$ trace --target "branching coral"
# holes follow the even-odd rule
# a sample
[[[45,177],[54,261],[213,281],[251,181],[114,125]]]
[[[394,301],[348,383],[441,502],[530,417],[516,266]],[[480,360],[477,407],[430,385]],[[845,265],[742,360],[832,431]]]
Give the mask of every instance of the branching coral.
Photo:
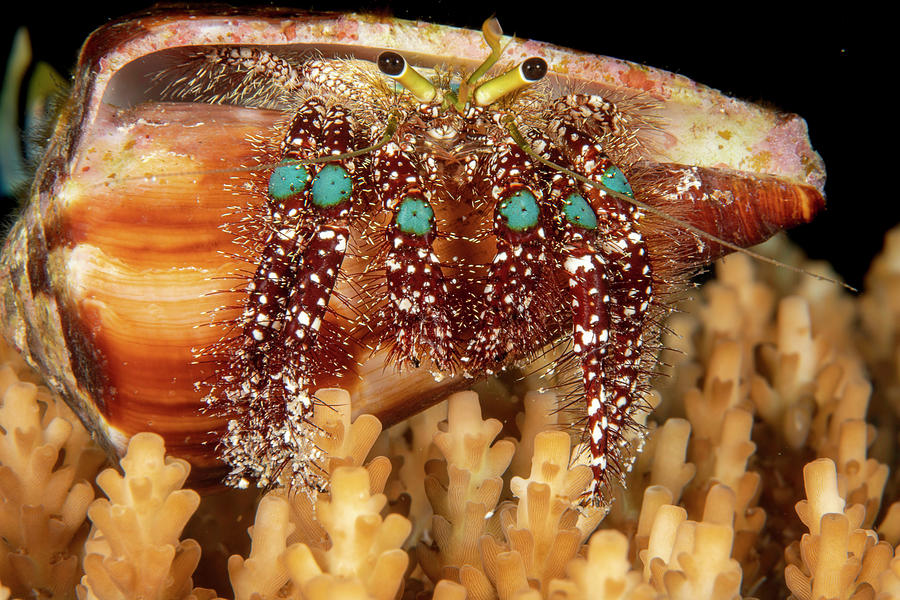
[[[586,508],[579,512],[578,501],[587,489],[590,481],[590,470],[585,464],[572,467],[571,444],[567,433],[557,431],[539,433],[535,439],[531,473],[529,478],[512,477],[510,488],[518,503],[506,505],[498,512],[504,540],[500,541],[488,536],[482,537],[481,554],[486,574],[496,589],[500,598],[512,598],[512,593],[529,589],[531,582],[535,582],[539,590],[548,591],[551,580],[563,577],[567,563],[575,557],[582,543],[596,527],[605,514],[603,510]]]
[[[507,440],[494,441],[503,426],[495,419],[482,420],[478,396],[473,392],[455,394],[448,401],[447,429],[435,435],[434,442],[444,457],[444,461],[433,461],[425,466],[429,474],[425,480],[425,490],[434,511],[432,526],[433,544],[420,544],[418,550],[419,563],[433,582],[448,576],[447,569],[458,570],[466,566],[480,568],[481,562],[477,545],[484,531],[485,519],[494,511],[503,487],[502,475],[510,464],[514,451],[514,443]]]
[[[402,547],[411,530],[411,522],[397,514],[381,515],[387,500],[382,492],[391,464],[385,457],[376,457],[365,467],[361,466],[381,430],[378,420],[365,415],[351,423],[349,397],[344,391],[328,390],[318,394],[335,409],[319,409],[315,417],[316,425],[327,435],[321,446],[329,458],[324,468],[330,478],[330,494],[322,494],[314,501],[304,494],[294,494],[279,490],[269,492],[261,499],[250,535],[253,541],[249,557],[232,556],[227,566],[236,599],[303,598],[310,600],[348,598],[392,600],[402,588],[409,557]]]
[[[351,398],[340,390],[319,390],[323,403],[315,417],[329,490],[316,497],[275,489],[259,499],[249,547],[203,578],[240,600],[289,599],[590,600],[770,597],[872,599],[900,598],[900,559],[893,554],[900,537],[899,481],[890,479],[889,464],[895,464],[892,391],[900,365],[894,313],[873,303],[890,291],[900,260],[883,259],[864,302],[854,302],[833,289],[783,276],[761,276],[746,257],[736,256],[719,266],[719,277],[703,287],[688,313],[675,314],[666,343],[679,351],[665,353],[674,366],[647,401],[663,408],[648,424],[645,450],[608,508],[590,511],[578,505],[590,475],[580,460],[579,438],[561,430],[555,394],[526,392],[533,379],[481,386],[489,401],[465,391],[384,433],[377,419],[364,415],[351,422]],[[101,458],[70,414],[10,357],[15,368],[0,369],[0,491],[3,503],[0,513],[0,598],[34,596],[72,597],[78,578],[80,598],[215,598],[216,592],[193,587],[191,572],[201,555],[197,543],[179,539],[198,498],[181,487],[188,470],[184,462],[166,457],[159,437],[136,435],[119,473],[108,469],[96,479],[110,499],[94,501],[90,484]],[[888,329],[857,349],[850,326],[858,312],[869,327],[880,317]],[[207,502],[197,522],[207,527],[222,516],[223,499]],[[203,548],[217,566],[224,563],[224,548]],[[94,523],[90,539],[83,544],[85,512]],[[876,372],[875,387],[867,378],[867,368]]]
[[[392,600],[402,587],[403,575],[408,565],[408,556],[401,548],[409,533],[411,526],[408,520],[398,515],[379,516],[387,500],[383,494],[371,494],[369,473],[362,467],[341,466],[332,473],[330,498],[322,495],[316,505],[316,514],[329,539],[328,548],[313,547],[299,542],[288,546],[287,541],[294,528],[290,520],[290,498],[278,491],[268,493],[261,501],[251,533],[253,545],[248,559],[233,556],[229,562],[229,572],[236,599],[303,598],[314,600],[340,598],[361,598],[377,600]]]
[[[200,558],[201,549],[194,540],[179,541],[182,531],[199,504],[199,495],[192,490],[181,489],[191,468],[186,461],[166,456],[162,438],[155,434],[143,433],[132,437],[126,455],[121,459],[122,475],[113,469],[104,470],[96,479],[109,499],[98,499],[91,504],[88,514],[94,526],[85,547],[84,576],[78,589],[79,599],[113,600],[133,597],[142,598],[176,599],[211,596],[208,592],[193,589],[191,576]]]
[[[7,364],[0,368],[0,433],[0,578],[17,596],[36,595],[51,598],[72,598],[79,574],[79,564],[87,531],[83,524],[95,491],[84,478],[92,478],[104,458],[65,406],[52,403],[48,390],[20,380],[13,366]]]
[[[875,531],[861,528],[867,509],[859,504],[847,506],[838,489],[838,478],[834,463],[829,459],[819,459],[806,465],[804,469],[807,499],[797,503],[797,514],[810,532],[786,551],[789,563],[785,572],[786,582],[794,597],[803,600],[838,598],[856,599],[871,598],[881,587],[881,577],[890,567],[894,552],[890,544],[879,540]]]

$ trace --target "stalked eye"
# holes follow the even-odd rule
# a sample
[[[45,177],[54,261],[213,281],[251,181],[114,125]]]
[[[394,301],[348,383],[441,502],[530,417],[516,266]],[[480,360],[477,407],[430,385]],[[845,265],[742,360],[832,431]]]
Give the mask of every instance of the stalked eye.
[[[501,98],[527,86],[535,83],[544,77],[547,71],[547,64],[544,59],[537,57],[531,57],[505,73],[483,83],[474,92],[475,103],[480,106],[488,106]]]
[[[548,66],[545,60],[539,57],[532,57],[523,62],[520,68],[523,78],[528,81],[533,82],[541,80],[547,73]]]
[[[334,206],[349,199],[352,188],[352,182],[346,170],[338,165],[330,164],[323,167],[312,183],[312,201],[317,206],[323,208]]]
[[[382,73],[391,77],[400,77],[406,68],[406,61],[400,54],[390,51],[385,51],[380,54],[377,60],[377,64]]]
[[[563,201],[563,212],[566,219],[571,224],[587,229],[595,229],[597,226],[597,218],[593,210],[584,198],[579,194],[571,194]]]
[[[527,190],[522,190],[513,194],[508,198],[500,203],[498,211],[506,221],[507,225],[511,230],[521,232],[537,226],[539,214],[539,208],[536,200],[533,194]]]
[[[377,64],[380,71],[387,76],[395,80],[408,90],[421,102],[429,103],[437,97],[437,90],[433,84],[411,67],[401,55],[392,51],[385,51],[380,54],[377,60]]]
[[[309,173],[305,166],[298,164],[291,164],[290,163],[277,166],[269,179],[268,189],[269,195],[274,201],[283,200],[293,195],[298,193],[304,189],[309,180]]]

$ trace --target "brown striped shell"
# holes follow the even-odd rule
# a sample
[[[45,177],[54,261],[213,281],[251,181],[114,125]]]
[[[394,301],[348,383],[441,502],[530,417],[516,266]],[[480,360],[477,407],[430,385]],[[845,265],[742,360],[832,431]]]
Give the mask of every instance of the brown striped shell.
[[[253,140],[266,135],[282,117],[281,112],[229,105],[161,102],[146,75],[166,70],[193,48],[214,45],[252,45],[373,60],[381,49],[393,49],[424,65],[448,65],[470,69],[485,56],[479,32],[359,15],[314,16],[271,9],[223,15],[204,12],[157,12],[109,24],[91,35],[81,53],[74,84],[32,186],[29,205],[8,235],[2,255],[2,331],[44,375],[111,451],[121,452],[132,434],[149,429],[163,434],[168,449],[194,462],[197,479],[216,479],[220,473],[213,448],[223,424],[202,413],[202,394],[194,385],[208,377],[213,366],[196,362],[194,350],[218,341],[222,331],[210,325],[212,312],[239,302],[223,292],[222,281],[236,271],[231,235],[219,226],[235,205],[235,166],[254,164]],[[623,96],[639,94],[654,103],[653,157],[645,172],[668,173],[683,185],[653,192],[658,207],[715,235],[746,247],[763,240],[779,230],[809,220],[823,205],[824,168],[809,144],[804,120],[727,97],[681,76],[611,58],[585,55],[538,42],[513,40],[504,52],[510,61],[543,56],[557,85]],[[339,384],[352,392],[354,413],[369,412],[390,425],[467,383],[461,376],[437,379],[425,370],[396,373],[383,353],[359,357],[358,378],[317,382],[322,386]],[[708,262],[725,252],[718,245],[650,218],[647,234],[659,255],[683,267]],[[489,261],[475,250],[468,261]]]

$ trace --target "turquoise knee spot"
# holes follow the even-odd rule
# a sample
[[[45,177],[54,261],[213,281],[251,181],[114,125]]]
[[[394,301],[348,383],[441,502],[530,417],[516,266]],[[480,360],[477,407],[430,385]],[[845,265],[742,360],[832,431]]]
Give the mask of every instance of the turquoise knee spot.
[[[350,176],[344,168],[335,164],[328,164],[323,167],[315,178],[312,184],[312,201],[315,206],[325,208],[337,205],[349,199],[352,189],[352,184]]]
[[[400,231],[409,234],[421,236],[425,235],[432,229],[434,213],[428,202],[420,198],[412,197],[406,197],[402,202],[396,216],[395,221]]]
[[[298,193],[304,189],[309,180],[309,173],[305,166],[300,164],[286,164],[276,167],[270,178],[268,186],[268,193],[271,198],[275,200],[283,200],[293,195]]]
[[[539,208],[536,200],[533,194],[527,190],[522,190],[513,194],[500,203],[498,211],[505,218],[507,225],[511,230],[519,232],[529,229],[537,225],[539,216]]]
[[[624,175],[617,167],[613,165],[608,168],[603,174],[602,182],[604,186],[612,190],[626,195],[633,198],[634,197],[632,189]]]
[[[595,229],[597,226],[597,219],[593,210],[585,199],[580,194],[572,193],[563,202],[563,212],[567,221],[572,224],[587,229]]]

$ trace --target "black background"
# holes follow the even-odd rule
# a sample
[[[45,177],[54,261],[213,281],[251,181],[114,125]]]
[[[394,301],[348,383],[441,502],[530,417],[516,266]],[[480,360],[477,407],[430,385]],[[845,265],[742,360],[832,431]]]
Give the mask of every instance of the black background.
[[[756,5],[669,4],[663,9],[644,4],[618,5],[593,1],[591,8],[560,2],[537,5],[526,2],[493,2],[445,1],[413,3],[405,1],[372,3],[319,1],[293,5],[298,8],[321,10],[361,10],[477,29],[485,18],[495,13],[507,34],[544,41],[597,54],[605,54],[674,71],[735,96],[800,114],[807,120],[813,147],[823,156],[828,172],[828,210],[812,224],[794,230],[791,235],[812,257],[828,260],[851,284],[858,287],[873,255],[881,248],[884,232],[900,220],[897,195],[890,184],[896,177],[880,151],[893,135],[895,104],[883,87],[890,79],[886,68],[883,79],[870,77],[881,60],[887,65],[888,53],[876,55],[874,50],[879,40],[871,25],[879,19],[855,6],[832,12],[781,6],[763,13]],[[80,44],[92,30],[111,19],[150,5],[138,3],[70,3],[64,7],[35,2],[20,7],[19,17],[2,24],[4,46],[8,49],[13,30],[23,24],[29,28],[36,56],[53,64],[63,74],[71,73]],[[867,19],[856,23],[856,14]]]

